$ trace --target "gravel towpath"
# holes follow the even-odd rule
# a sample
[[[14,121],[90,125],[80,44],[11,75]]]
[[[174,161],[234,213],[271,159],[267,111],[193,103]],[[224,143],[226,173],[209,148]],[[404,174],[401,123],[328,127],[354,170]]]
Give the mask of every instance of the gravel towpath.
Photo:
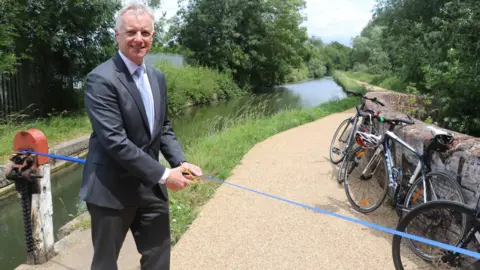
[[[391,253],[391,235],[332,216],[323,214],[225,184],[217,189],[215,195],[204,207],[199,215],[174,248],[172,252],[172,269],[362,269],[394,269]],[[384,226],[394,228],[398,219],[394,211],[380,211],[365,215],[358,213],[351,209],[345,194],[344,187],[336,182],[337,166],[329,162],[329,146],[334,133],[340,122],[353,114],[354,109],[342,113],[338,113],[276,135],[258,144],[245,155],[240,165],[235,168],[229,182],[294,201],[358,219],[366,220]],[[421,266],[416,264],[413,269]]]

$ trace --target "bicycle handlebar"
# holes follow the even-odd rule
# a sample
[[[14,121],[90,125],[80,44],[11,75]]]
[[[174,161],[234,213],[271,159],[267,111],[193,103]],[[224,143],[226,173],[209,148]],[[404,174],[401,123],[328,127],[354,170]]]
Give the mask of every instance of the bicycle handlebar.
[[[371,113],[365,112],[361,110],[358,106],[355,106],[358,115],[363,117],[367,117],[371,115]]]
[[[384,103],[379,100],[375,97],[374,99],[374,103],[375,102],[380,105],[383,106],[385,106]]]
[[[377,99],[377,97],[371,98],[368,97],[357,92],[353,90],[346,90],[347,94],[350,94],[358,96],[364,99],[366,99],[371,101],[379,105],[384,106],[385,106],[384,103]]]
[[[346,90],[347,94],[351,94],[356,95],[362,97],[363,97],[363,95],[353,90]]]

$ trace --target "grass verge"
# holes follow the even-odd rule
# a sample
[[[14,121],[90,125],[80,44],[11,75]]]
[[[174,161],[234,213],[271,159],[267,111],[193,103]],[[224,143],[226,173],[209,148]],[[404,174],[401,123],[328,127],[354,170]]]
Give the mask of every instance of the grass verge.
[[[401,79],[395,76],[387,75],[376,75],[364,72],[356,71],[358,72],[348,71],[343,72],[346,76],[354,79],[360,81],[382,88],[394,91],[401,92],[406,92],[407,84],[402,81]]]
[[[367,90],[354,79],[351,78],[346,75],[346,72],[342,71],[338,71],[336,70],[332,72],[332,76],[335,82],[340,85],[343,89],[344,91],[347,90],[352,90],[365,94]]]

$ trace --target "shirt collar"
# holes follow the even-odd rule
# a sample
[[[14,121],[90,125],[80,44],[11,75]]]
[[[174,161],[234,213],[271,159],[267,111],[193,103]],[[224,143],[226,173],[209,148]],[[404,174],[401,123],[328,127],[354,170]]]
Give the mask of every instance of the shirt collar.
[[[119,54],[126,65],[131,75],[137,70],[140,65],[139,65],[138,65],[129,59],[119,50],[118,49]],[[146,68],[144,62],[143,64],[142,62],[141,67],[142,65],[145,71]]]

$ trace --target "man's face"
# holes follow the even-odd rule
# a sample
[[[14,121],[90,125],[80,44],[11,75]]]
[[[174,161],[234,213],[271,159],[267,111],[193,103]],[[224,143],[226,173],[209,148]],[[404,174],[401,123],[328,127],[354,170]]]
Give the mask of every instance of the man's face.
[[[115,30],[115,31],[119,49],[125,56],[137,64],[141,64],[145,55],[150,51],[154,33],[152,27],[152,18],[147,14],[143,14],[138,16],[133,13],[127,13],[123,15],[123,23],[119,30]]]

